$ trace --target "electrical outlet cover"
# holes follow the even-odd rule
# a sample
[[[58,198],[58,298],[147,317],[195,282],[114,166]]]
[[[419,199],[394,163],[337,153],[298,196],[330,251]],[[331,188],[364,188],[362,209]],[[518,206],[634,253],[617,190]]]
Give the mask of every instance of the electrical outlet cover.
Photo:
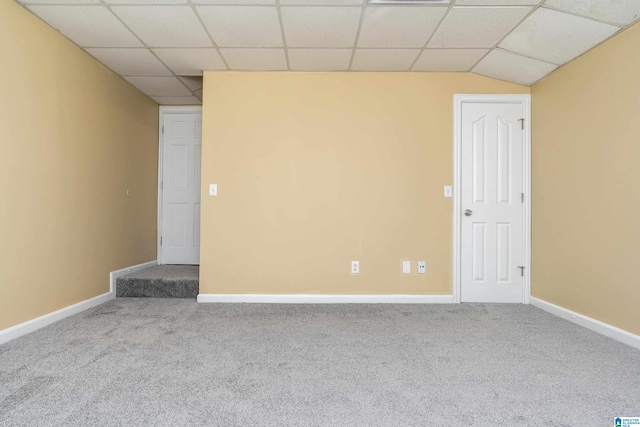
[[[426,272],[426,263],[423,261],[419,261],[418,264],[418,273],[421,274],[425,274]]]

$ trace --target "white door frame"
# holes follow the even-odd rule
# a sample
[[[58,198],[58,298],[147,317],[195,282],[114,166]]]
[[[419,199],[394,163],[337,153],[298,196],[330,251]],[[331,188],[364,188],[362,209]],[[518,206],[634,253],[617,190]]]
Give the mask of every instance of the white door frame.
[[[164,115],[167,114],[202,113],[202,106],[159,106],[159,141],[158,164],[158,194],[157,217],[157,256],[158,264],[161,264],[162,256],[161,235],[162,237],[162,218],[163,196],[162,186],[163,174],[163,170],[164,128]]]
[[[524,272],[523,304],[530,304],[531,280],[531,150],[531,96],[527,94],[502,95],[492,94],[471,95],[467,94],[455,94],[454,99],[454,162],[453,239],[453,295],[455,304],[461,302],[461,202],[461,176],[462,146],[461,142],[462,110],[463,103],[507,103],[522,104],[524,113],[523,152],[523,190],[525,195],[523,216]]]

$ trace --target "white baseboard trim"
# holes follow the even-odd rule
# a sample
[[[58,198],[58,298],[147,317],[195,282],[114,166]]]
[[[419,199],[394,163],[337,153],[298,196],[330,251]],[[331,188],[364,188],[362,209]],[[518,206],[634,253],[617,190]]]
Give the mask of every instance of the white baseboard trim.
[[[196,300],[200,303],[268,303],[291,304],[336,304],[357,303],[370,304],[375,303],[398,304],[449,304],[454,302],[453,295],[410,295],[400,294],[378,295],[340,295],[318,294],[199,294]]]
[[[59,310],[22,323],[0,331],[0,344],[2,344],[19,337],[49,325],[63,319],[104,303],[114,298],[114,294],[109,292],[72,305]]]
[[[619,328],[556,305],[531,296],[531,305],[541,309],[547,312],[603,335],[614,339],[635,348],[640,349],[640,336],[631,333]]]
[[[110,272],[110,293],[111,291],[115,297],[116,294],[116,279],[125,275],[144,269],[158,265],[157,260],[147,262],[143,263],[122,269]]]

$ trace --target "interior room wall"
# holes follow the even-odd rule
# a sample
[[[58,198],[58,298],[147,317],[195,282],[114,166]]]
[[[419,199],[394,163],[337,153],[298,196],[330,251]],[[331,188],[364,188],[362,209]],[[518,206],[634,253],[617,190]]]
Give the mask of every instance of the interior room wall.
[[[0,330],[40,316],[109,291],[109,271],[156,259],[157,148],[158,144],[158,105],[13,1],[0,1],[0,57],[4,59],[0,72],[0,232]]]
[[[532,192],[532,295],[536,297],[636,334],[640,334],[640,243],[640,134],[636,126],[640,121],[640,25],[637,24],[555,72],[532,88]]]
[[[529,88],[466,73],[328,73],[206,72],[204,78],[200,294],[260,293],[273,294],[452,294],[452,199],[443,197],[443,186],[453,184],[453,95],[457,93],[529,93]],[[412,274],[401,274],[401,260],[412,261]],[[351,260],[360,261],[360,275],[349,274]],[[208,183],[218,183],[218,197],[208,197]],[[416,261],[426,261],[426,275],[417,275]]]

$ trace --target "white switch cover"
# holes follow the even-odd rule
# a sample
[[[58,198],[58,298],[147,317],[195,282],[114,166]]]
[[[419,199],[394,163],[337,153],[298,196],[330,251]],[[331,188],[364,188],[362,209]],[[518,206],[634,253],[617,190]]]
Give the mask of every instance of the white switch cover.
[[[209,195],[212,196],[217,196],[217,184],[210,184],[209,189]]]
[[[410,274],[411,272],[411,262],[409,261],[403,261],[402,266],[402,270],[403,274]]]
[[[351,264],[351,273],[354,274],[359,274],[359,261],[352,261]]]
[[[451,198],[452,196],[452,186],[444,186],[444,197],[447,198]]]
[[[425,274],[426,272],[426,265],[425,261],[418,261],[418,274]]]

